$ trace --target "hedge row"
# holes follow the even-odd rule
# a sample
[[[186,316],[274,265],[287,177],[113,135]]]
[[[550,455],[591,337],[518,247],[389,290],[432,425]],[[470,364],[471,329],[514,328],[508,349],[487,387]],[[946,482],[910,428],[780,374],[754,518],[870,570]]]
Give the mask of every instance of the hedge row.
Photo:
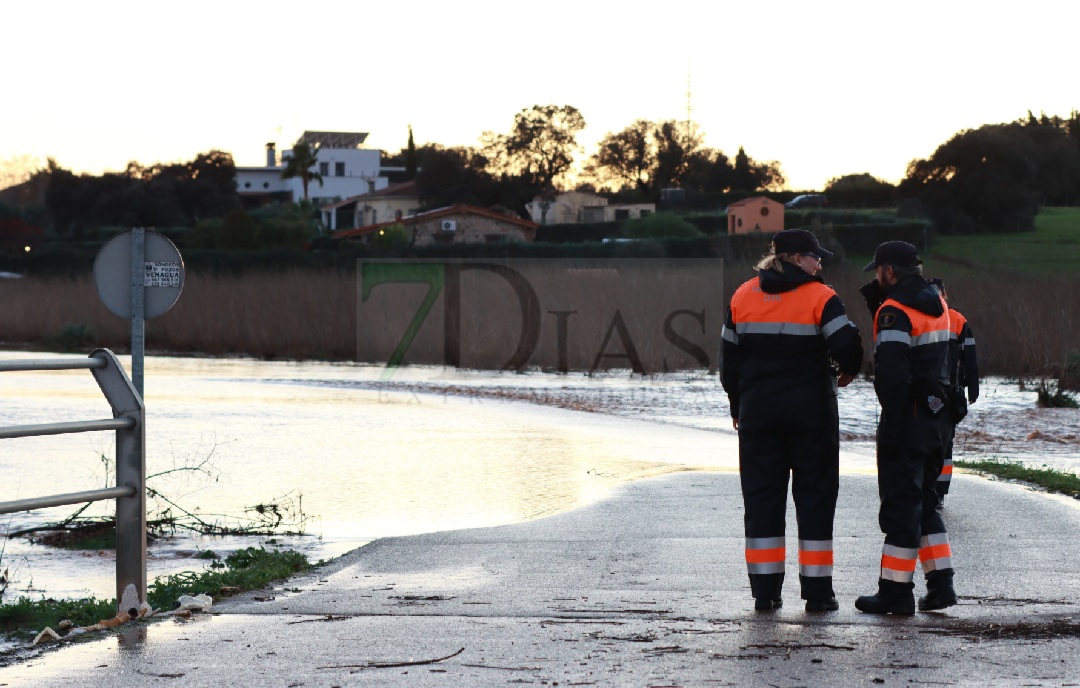
[[[621,240],[618,222],[590,225],[553,225],[540,228],[536,243],[450,244],[390,250],[367,244],[347,244],[304,252],[281,250],[242,251],[238,250],[186,249],[181,251],[188,271],[229,272],[252,270],[278,270],[295,268],[352,269],[357,259],[406,257],[428,259],[505,258],[627,258],[670,257],[691,258],[722,257],[731,263],[753,261],[768,250],[768,236],[760,233],[734,235],[712,234],[703,238],[635,241]],[[932,237],[926,222],[810,226],[822,242],[842,260],[846,254],[870,255],[882,241],[898,239],[910,242],[925,251]],[[80,274],[91,270],[99,247],[95,245],[46,244],[28,255],[0,254],[0,270],[31,274]]]

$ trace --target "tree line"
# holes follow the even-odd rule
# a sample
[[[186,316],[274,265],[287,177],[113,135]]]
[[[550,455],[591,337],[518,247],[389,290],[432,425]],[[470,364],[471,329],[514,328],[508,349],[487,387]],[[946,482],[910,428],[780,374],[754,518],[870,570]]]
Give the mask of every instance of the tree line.
[[[606,133],[593,153],[584,158],[577,138],[586,125],[584,115],[571,105],[536,105],[517,112],[507,133],[482,132],[477,146],[415,145],[410,127],[407,147],[384,157],[383,165],[404,168],[403,179],[415,179],[422,207],[431,208],[466,203],[524,215],[527,202],[572,188],[594,191],[625,200],[658,201],[664,188],[676,188],[707,195],[716,208],[731,195],[758,193],[777,195],[786,182],[779,161],[756,161],[741,147],[733,157],[705,145],[702,130],[695,122],[635,120],[620,131]],[[930,158],[913,160],[897,186],[863,173],[833,177],[824,190],[834,207],[897,207],[900,215],[929,217],[939,231],[951,233],[1021,231],[1031,229],[1040,206],[1080,204],[1080,113],[1074,111],[1066,118],[1029,113],[1016,121],[963,130],[938,147]],[[21,185],[21,200],[13,204],[10,193],[0,197],[0,219],[46,226],[54,235],[80,241],[89,228],[122,226],[203,227],[204,243],[243,247],[271,236],[279,244],[295,245],[306,224],[296,211],[286,212],[291,229],[283,234],[281,213],[258,218],[254,227],[243,218],[235,186],[235,164],[230,153],[209,150],[189,162],[144,166],[132,161],[123,172],[95,175],[75,174],[51,160]],[[316,172],[297,168],[315,157],[317,150],[306,150],[283,169],[283,176],[300,176],[305,183],[322,181]],[[206,239],[230,216],[225,237]]]

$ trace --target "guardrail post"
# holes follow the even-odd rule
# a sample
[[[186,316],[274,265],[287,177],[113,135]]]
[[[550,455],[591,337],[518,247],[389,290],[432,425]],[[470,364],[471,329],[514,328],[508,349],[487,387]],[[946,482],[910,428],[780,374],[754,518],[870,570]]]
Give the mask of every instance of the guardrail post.
[[[133,487],[135,492],[130,496],[118,497],[116,501],[116,595],[118,606],[123,604],[125,590],[134,585],[134,611],[137,615],[139,605],[146,601],[147,587],[146,505],[145,410],[143,401],[113,353],[106,349],[97,349],[90,354],[91,358],[106,360],[105,367],[91,369],[92,373],[112,409],[114,417],[132,418],[135,422],[131,428],[116,430],[116,487]],[[130,594],[126,608],[119,608],[118,612],[132,612]]]

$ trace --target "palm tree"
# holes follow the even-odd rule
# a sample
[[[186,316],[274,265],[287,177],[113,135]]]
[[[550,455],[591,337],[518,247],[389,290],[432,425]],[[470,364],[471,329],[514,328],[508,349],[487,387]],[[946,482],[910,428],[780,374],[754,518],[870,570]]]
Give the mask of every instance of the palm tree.
[[[303,197],[306,202],[309,198],[308,189],[310,181],[317,180],[321,186],[323,182],[322,175],[316,170],[318,147],[313,148],[309,143],[297,143],[293,149],[291,157],[285,158],[285,165],[281,175],[281,179],[300,178],[303,186]]]

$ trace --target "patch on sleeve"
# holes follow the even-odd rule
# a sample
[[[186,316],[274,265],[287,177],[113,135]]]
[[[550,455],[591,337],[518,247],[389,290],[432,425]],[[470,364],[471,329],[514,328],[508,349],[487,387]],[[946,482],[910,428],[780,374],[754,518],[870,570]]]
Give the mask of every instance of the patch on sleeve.
[[[878,329],[889,329],[896,323],[896,314],[891,312],[879,313],[878,320]]]

